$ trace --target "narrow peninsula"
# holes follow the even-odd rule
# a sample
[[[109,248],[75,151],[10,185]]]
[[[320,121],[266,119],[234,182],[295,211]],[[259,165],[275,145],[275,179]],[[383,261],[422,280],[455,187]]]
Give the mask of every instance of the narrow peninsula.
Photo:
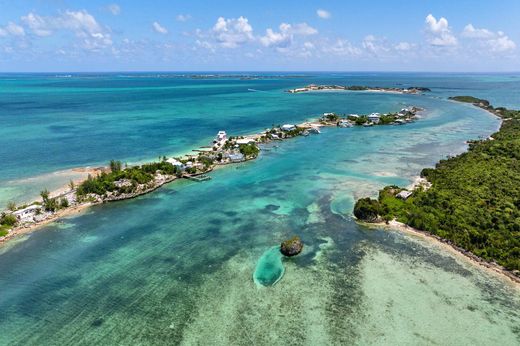
[[[402,109],[398,112],[382,114],[374,113],[364,115],[325,113],[320,118],[299,124],[287,124],[274,126],[256,134],[243,136],[228,136],[225,131],[219,131],[211,145],[193,150],[195,152],[179,157],[160,157],[158,161],[139,165],[130,166],[119,161],[112,160],[109,166],[96,168],[85,180],[75,183],[71,181],[65,191],[51,192],[44,190],[40,193],[41,199],[27,204],[18,206],[11,202],[0,215],[0,244],[20,234],[29,232],[39,226],[44,225],[93,205],[134,198],[151,192],[168,183],[181,178],[197,181],[204,181],[212,178],[207,174],[217,167],[252,160],[258,157],[262,145],[274,141],[279,141],[301,136],[307,136],[320,133],[320,127],[335,127],[348,128],[358,126],[366,127],[388,125],[402,125],[416,121],[422,108],[411,106]]]
[[[397,88],[399,87],[375,87],[355,85],[350,86],[338,85],[319,85],[311,84],[304,87],[291,89],[286,92],[293,93],[315,92],[318,91],[355,91],[378,92],[385,92],[405,94],[418,94],[431,91],[429,88],[421,87]]]

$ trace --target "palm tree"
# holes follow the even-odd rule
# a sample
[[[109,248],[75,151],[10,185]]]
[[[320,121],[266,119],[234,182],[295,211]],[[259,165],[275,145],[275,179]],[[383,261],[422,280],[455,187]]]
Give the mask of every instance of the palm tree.
[[[47,202],[49,198],[50,193],[49,192],[47,189],[45,189],[40,192],[40,196],[41,196],[44,202]]]
[[[15,202],[13,201],[9,201],[7,204],[7,209],[11,211],[15,211],[17,207]]]

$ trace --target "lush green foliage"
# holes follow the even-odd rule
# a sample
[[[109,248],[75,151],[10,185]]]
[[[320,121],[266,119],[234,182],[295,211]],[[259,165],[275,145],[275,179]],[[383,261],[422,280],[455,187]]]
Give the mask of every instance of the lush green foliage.
[[[149,163],[141,166],[131,167],[118,170],[117,167],[109,173],[104,172],[95,178],[89,175],[89,177],[83,183],[78,186],[77,191],[77,196],[84,196],[90,193],[100,195],[104,195],[106,192],[117,191],[121,193],[132,193],[139,184],[147,184],[153,180],[153,176],[157,171],[171,175],[177,173],[176,167],[169,163],[164,161],[159,162]],[[126,180],[130,182],[131,186],[117,186],[116,182],[121,180]]]
[[[394,218],[411,226],[445,238],[483,258],[495,261],[511,270],[520,270],[520,112],[500,108],[494,109],[482,100],[464,97],[465,102],[479,102],[483,108],[492,108],[494,112],[511,120],[504,120],[500,131],[492,135],[493,140],[477,141],[471,143],[468,152],[439,162],[434,169],[424,169],[421,174],[433,185],[426,191],[416,190],[411,197],[404,201],[394,196],[401,190],[395,187],[387,187],[379,192],[379,200],[369,203],[366,199],[358,200],[355,209],[372,211],[379,210],[379,215],[388,220]]]
[[[55,211],[59,209],[60,209],[60,205],[59,201],[55,198],[50,198],[50,194],[48,190],[46,189],[45,189],[39,193],[42,198],[43,202],[43,206],[45,210],[54,212]]]
[[[362,125],[368,122],[369,122],[368,117],[366,116],[360,116],[358,117],[349,117],[349,120],[353,120],[354,121],[356,125]]]
[[[11,201],[7,203],[7,208],[8,210],[15,211],[17,208],[16,203],[12,201]]]
[[[301,135],[305,130],[305,128],[301,127],[297,127],[294,129],[289,131],[285,131],[285,136],[288,137],[295,137]]]
[[[489,105],[489,101],[482,99],[477,98],[472,96],[453,96],[455,97],[450,97],[449,99],[461,102],[477,104],[481,103],[484,105],[490,106]]]
[[[112,172],[117,172],[121,171],[122,167],[122,165],[121,161],[110,160],[110,168]]]
[[[12,227],[5,225],[1,225],[0,223],[0,237],[2,237],[8,234],[9,232],[8,230]]]
[[[203,164],[206,169],[207,169],[212,165],[214,161],[212,158],[205,156],[202,155],[198,157],[198,161]],[[221,158],[222,158],[222,154],[220,153],[219,153]]]
[[[382,125],[387,125],[393,123],[397,118],[395,114],[387,114],[389,115],[384,115],[380,116],[379,124]]]
[[[249,157],[257,157],[259,153],[259,149],[255,144],[251,143],[249,144],[240,145],[239,150],[246,158]]]
[[[329,113],[323,116],[323,120],[328,121],[334,122],[339,120],[340,118],[337,114],[333,113]]]
[[[346,90],[357,91],[362,91],[370,89],[366,86],[362,86],[352,85],[354,86],[350,86],[346,87]]]
[[[17,222],[17,217],[12,214],[4,214],[0,219],[0,223],[1,225],[10,226],[14,226]]]
[[[381,212],[381,207],[378,201],[368,198],[364,198],[357,201],[354,208],[354,214],[358,219],[366,221],[373,222],[377,221]]]

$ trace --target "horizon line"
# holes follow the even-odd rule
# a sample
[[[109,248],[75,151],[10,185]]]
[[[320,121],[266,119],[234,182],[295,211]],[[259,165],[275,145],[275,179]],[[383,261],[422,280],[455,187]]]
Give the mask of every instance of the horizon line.
[[[520,73],[520,71],[439,71],[417,70],[114,70],[98,71],[94,70],[74,71],[58,71],[0,71],[0,74],[28,74],[32,73],[39,74],[64,74],[101,73],[442,73],[451,74],[455,73],[468,74],[485,74],[489,73],[498,74],[515,74]]]

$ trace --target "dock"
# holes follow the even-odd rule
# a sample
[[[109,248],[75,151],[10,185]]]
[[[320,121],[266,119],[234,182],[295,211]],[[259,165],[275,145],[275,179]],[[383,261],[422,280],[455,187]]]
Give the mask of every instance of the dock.
[[[206,181],[211,179],[212,178],[208,175],[204,174],[199,174],[201,175],[193,176],[185,175],[184,178],[188,179],[193,181],[200,182]]]

